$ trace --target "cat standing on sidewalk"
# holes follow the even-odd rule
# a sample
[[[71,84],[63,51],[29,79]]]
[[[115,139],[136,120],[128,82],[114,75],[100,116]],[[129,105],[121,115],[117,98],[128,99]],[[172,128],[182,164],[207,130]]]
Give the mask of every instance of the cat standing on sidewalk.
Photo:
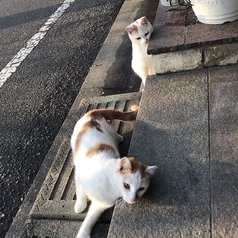
[[[133,158],[123,157],[121,159],[118,151],[118,142],[123,139],[122,136],[119,136],[112,125],[107,121],[116,119],[126,121],[136,120],[137,108],[130,112],[125,112],[109,109],[97,109],[90,111],[79,120],[76,125],[71,140],[71,145],[73,152],[73,156],[75,167],[75,174],[76,192],[77,200],[74,209],[76,213],[80,213],[86,209],[87,205],[87,198],[91,200],[91,204],[86,217],[78,233],[77,238],[89,238],[92,228],[104,210],[114,205],[116,200],[120,197],[129,204],[133,204],[140,197],[145,193],[150,183],[150,178],[155,172],[158,166],[148,166],[137,161]]]
[[[132,68],[137,75],[142,79],[142,92],[145,86],[146,78],[149,75],[155,74],[154,65],[153,66],[152,55],[147,55],[148,42],[149,44],[150,37],[153,31],[153,27],[146,17],[141,17],[131,24],[125,28],[132,43],[132,65],[131,63]]]

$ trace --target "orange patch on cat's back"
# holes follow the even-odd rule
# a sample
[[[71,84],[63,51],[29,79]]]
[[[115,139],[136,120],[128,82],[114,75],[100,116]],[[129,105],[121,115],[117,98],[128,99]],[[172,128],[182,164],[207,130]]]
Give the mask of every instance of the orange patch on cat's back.
[[[75,145],[74,156],[76,156],[76,154],[77,154],[80,147],[81,140],[83,136],[83,135],[87,133],[88,129],[92,128],[96,128],[99,132],[103,133],[103,130],[101,128],[99,123],[93,118],[84,124],[83,125],[76,138]]]
[[[101,119],[102,117],[102,115],[100,113],[101,109],[94,109],[92,110],[88,112],[87,111],[86,117],[90,117],[96,119]]]
[[[116,152],[115,148],[109,145],[105,144],[101,143],[103,144],[98,144],[93,147],[90,149],[88,151],[86,155],[87,157],[91,157],[96,154],[103,151],[106,151],[110,153],[115,154]]]

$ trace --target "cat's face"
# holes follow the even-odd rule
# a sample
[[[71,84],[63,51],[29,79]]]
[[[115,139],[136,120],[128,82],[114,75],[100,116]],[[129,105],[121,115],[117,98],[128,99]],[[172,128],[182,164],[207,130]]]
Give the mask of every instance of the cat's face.
[[[127,158],[125,157],[121,159],[118,172],[120,174],[120,178],[118,182],[119,187],[123,198],[127,203],[131,204],[133,203],[144,194],[149,186],[150,182],[150,178],[155,172],[157,168],[157,166],[147,166],[143,164],[138,162],[133,158]]]
[[[149,43],[150,37],[153,31],[153,28],[149,21],[148,21],[146,17],[142,17],[140,18],[125,28],[128,33],[129,37],[132,42],[137,44],[146,45]]]

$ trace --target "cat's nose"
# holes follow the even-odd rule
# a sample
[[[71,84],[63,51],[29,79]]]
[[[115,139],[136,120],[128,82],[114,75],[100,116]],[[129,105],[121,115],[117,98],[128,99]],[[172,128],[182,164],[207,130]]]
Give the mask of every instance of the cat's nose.
[[[130,199],[131,203],[134,203],[136,199],[134,198],[132,198]]]
[[[149,43],[149,40],[145,39],[143,42],[144,46],[145,45]]]

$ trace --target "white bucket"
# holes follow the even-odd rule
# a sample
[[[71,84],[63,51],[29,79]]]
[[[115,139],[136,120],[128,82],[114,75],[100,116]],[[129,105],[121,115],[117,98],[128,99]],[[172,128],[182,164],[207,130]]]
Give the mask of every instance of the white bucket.
[[[160,0],[162,5],[165,6],[174,6],[179,5],[179,2],[183,4],[190,3],[192,4],[192,7],[195,14],[198,20],[203,23],[208,24],[221,24],[227,22],[231,22],[237,20],[238,20],[238,0],[186,0]]]
[[[222,23],[234,21],[238,19],[238,0],[191,0],[193,7],[192,7],[195,14],[199,21],[206,24],[222,24]]]

